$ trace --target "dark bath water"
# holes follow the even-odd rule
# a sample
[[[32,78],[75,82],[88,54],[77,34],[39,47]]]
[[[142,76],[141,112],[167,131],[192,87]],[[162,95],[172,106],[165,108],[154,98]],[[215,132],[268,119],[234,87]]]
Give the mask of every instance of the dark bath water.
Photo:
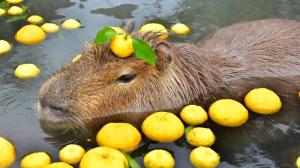
[[[17,150],[17,160],[13,167],[19,167],[20,158],[28,153],[36,151],[44,151],[50,153],[54,161],[58,161],[57,154],[60,146],[68,142],[69,137],[63,136],[55,140],[41,130],[36,113],[37,93],[43,82],[54,72],[63,65],[71,62],[72,57],[79,53],[85,43],[92,40],[96,32],[104,26],[121,25],[123,21],[134,18],[137,26],[150,21],[158,22],[168,26],[177,22],[187,23],[192,28],[192,33],[186,37],[173,36],[171,40],[190,42],[196,41],[206,33],[235,22],[268,18],[282,18],[300,20],[300,0],[294,0],[162,0],[82,0],[78,1],[62,0],[24,0],[30,4],[31,13],[35,13],[45,17],[47,21],[59,23],[66,18],[74,18],[79,19],[84,27],[73,31],[60,30],[57,34],[49,35],[41,45],[29,47],[16,44],[13,39],[14,33],[25,23],[21,21],[13,24],[7,24],[0,18],[0,38],[14,43],[14,48],[12,52],[0,58],[0,135],[9,139],[13,142]],[[252,114],[248,123],[242,127],[233,129],[216,126],[208,122],[207,126],[211,126],[217,137],[216,144],[212,147],[221,154],[222,162],[219,167],[224,167],[228,168],[235,167],[294,167],[295,158],[300,155],[300,104],[295,95],[284,99],[284,108],[280,113],[272,116],[260,116]],[[146,143],[132,155],[141,162],[141,154],[152,148],[163,147],[173,152],[176,159],[176,167],[180,168],[191,167],[188,159],[190,148],[183,139],[175,143],[165,144],[150,144]],[[17,79],[13,76],[13,70],[19,64],[32,62],[41,67],[42,71],[38,78],[24,81]]]

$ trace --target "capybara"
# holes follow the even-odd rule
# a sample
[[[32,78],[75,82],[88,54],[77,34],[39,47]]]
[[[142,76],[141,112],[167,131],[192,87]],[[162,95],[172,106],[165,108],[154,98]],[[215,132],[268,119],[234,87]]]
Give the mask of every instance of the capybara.
[[[300,88],[300,23],[295,21],[278,19],[266,19],[235,24],[221,29],[198,43],[179,43],[160,40],[157,33],[150,33],[142,34],[135,32],[132,36],[147,41],[156,52],[157,62],[155,66],[149,64],[135,56],[131,56],[127,58],[119,58],[113,54],[108,45],[100,45],[88,44],[82,54],[82,58],[78,61],[64,67],[43,84],[39,94],[39,115],[41,119],[52,123],[56,127],[75,127],[82,124],[87,125],[102,125],[106,123],[119,121],[133,123],[139,123],[148,115],[157,111],[171,111],[177,114],[182,107],[188,104],[198,104],[206,107],[213,101],[219,98],[233,98],[241,101],[248,90],[258,87],[269,87],[282,96],[297,95]]]

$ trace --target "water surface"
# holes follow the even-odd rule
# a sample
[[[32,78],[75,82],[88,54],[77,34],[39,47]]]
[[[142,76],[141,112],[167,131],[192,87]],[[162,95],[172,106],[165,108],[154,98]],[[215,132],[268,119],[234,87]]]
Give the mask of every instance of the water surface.
[[[54,161],[58,160],[57,153],[61,145],[73,141],[66,136],[61,136],[58,140],[54,140],[40,128],[39,122],[36,113],[37,94],[40,87],[47,78],[60,67],[71,62],[72,57],[80,53],[85,43],[92,41],[95,34],[101,28],[112,25],[116,26],[124,24],[129,18],[134,18],[137,27],[147,22],[160,22],[168,27],[177,22],[187,23],[192,28],[192,33],[185,37],[172,36],[170,40],[185,42],[195,42],[207,33],[230,24],[242,21],[254,20],[266,18],[280,18],[300,20],[300,0],[149,0],[145,1],[137,0],[50,0],[25,0],[30,6],[30,13],[42,15],[48,21],[59,23],[66,18],[75,18],[81,21],[83,28],[72,31],[60,30],[57,34],[48,35],[46,41],[39,45],[30,47],[17,44],[13,39],[15,33],[25,22],[21,21],[14,23],[7,24],[0,17],[0,38],[13,42],[14,48],[10,53],[0,58],[0,136],[6,137],[13,142],[17,149],[18,157],[13,167],[19,167],[20,158],[28,153],[36,151],[44,151],[50,153]],[[217,140],[213,148],[221,154],[222,162],[219,166],[224,168],[245,167],[293,167],[296,156],[300,155],[300,115],[294,115],[300,109],[298,100],[294,94],[284,100],[284,108],[279,114],[268,116],[260,116],[252,114],[248,123],[240,128],[226,128],[217,126],[211,123],[207,123],[216,134]],[[179,142],[162,145],[146,142],[136,151],[132,155],[141,162],[141,155],[151,149],[161,147],[167,149],[173,153],[177,161],[176,168],[191,167],[189,160],[190,148],[182,138]],[[38,78],[30,80],[18,80],[13,75],[13,71],[16,66],[23,63],[33,63],[41,67],[42,71]]]

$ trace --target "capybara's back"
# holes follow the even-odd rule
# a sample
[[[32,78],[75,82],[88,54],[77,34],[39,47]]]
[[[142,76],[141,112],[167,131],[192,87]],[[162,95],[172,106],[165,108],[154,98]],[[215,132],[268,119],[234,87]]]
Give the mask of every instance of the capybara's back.
[[[269,19],[267,20],[255,21],[235,24],[235,25],[219,30],[208,40],[201,43],[202,47],[218,54],[219,63],[225,63],[217,68],[225,75],[223,81],[228,92],[225,93],[234,97],[238,96],[243,97],[247,91],[255,87],[269,87],[283,95],[297,95],[297,93],[300,89],[300,26],[299,22],[287,20],[275,19]]]

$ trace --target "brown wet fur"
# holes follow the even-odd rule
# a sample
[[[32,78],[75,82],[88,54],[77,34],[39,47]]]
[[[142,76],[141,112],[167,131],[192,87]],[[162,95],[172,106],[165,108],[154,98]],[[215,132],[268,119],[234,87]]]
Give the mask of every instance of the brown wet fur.
[[[231,98],[241,100],[249,90],[258,87],[269,87],[282,96],[296,96],[300,88],[300,23],[295,21],[276,19],[263,20],[239,23],[216,31],[213,35],[198,43],[176,43],[159,40],[156,34],[151,33],[143,35],[133,32],[134,36],[149,42],[156,51],[157,57],[157,66],[152,66],[134,56],[123,59],[116,57],[110,50],[108,45],[100,46],[89,44],[82,53],[83,57],[77,62],[66,66],[45,82],[40,91],[39,98],[39,113],[42,120],[48,121],[59,127],[100,126],[109,122],[129,122],[138,125],[145,117],[153,112],[166,110],[178,113],[180,108],[188,104],[193,103],[207,107],[213,101],[219,98]],[[117,80],[121,76],[127,74],[133,74],[137,76],[129,83],[123,83]]]

